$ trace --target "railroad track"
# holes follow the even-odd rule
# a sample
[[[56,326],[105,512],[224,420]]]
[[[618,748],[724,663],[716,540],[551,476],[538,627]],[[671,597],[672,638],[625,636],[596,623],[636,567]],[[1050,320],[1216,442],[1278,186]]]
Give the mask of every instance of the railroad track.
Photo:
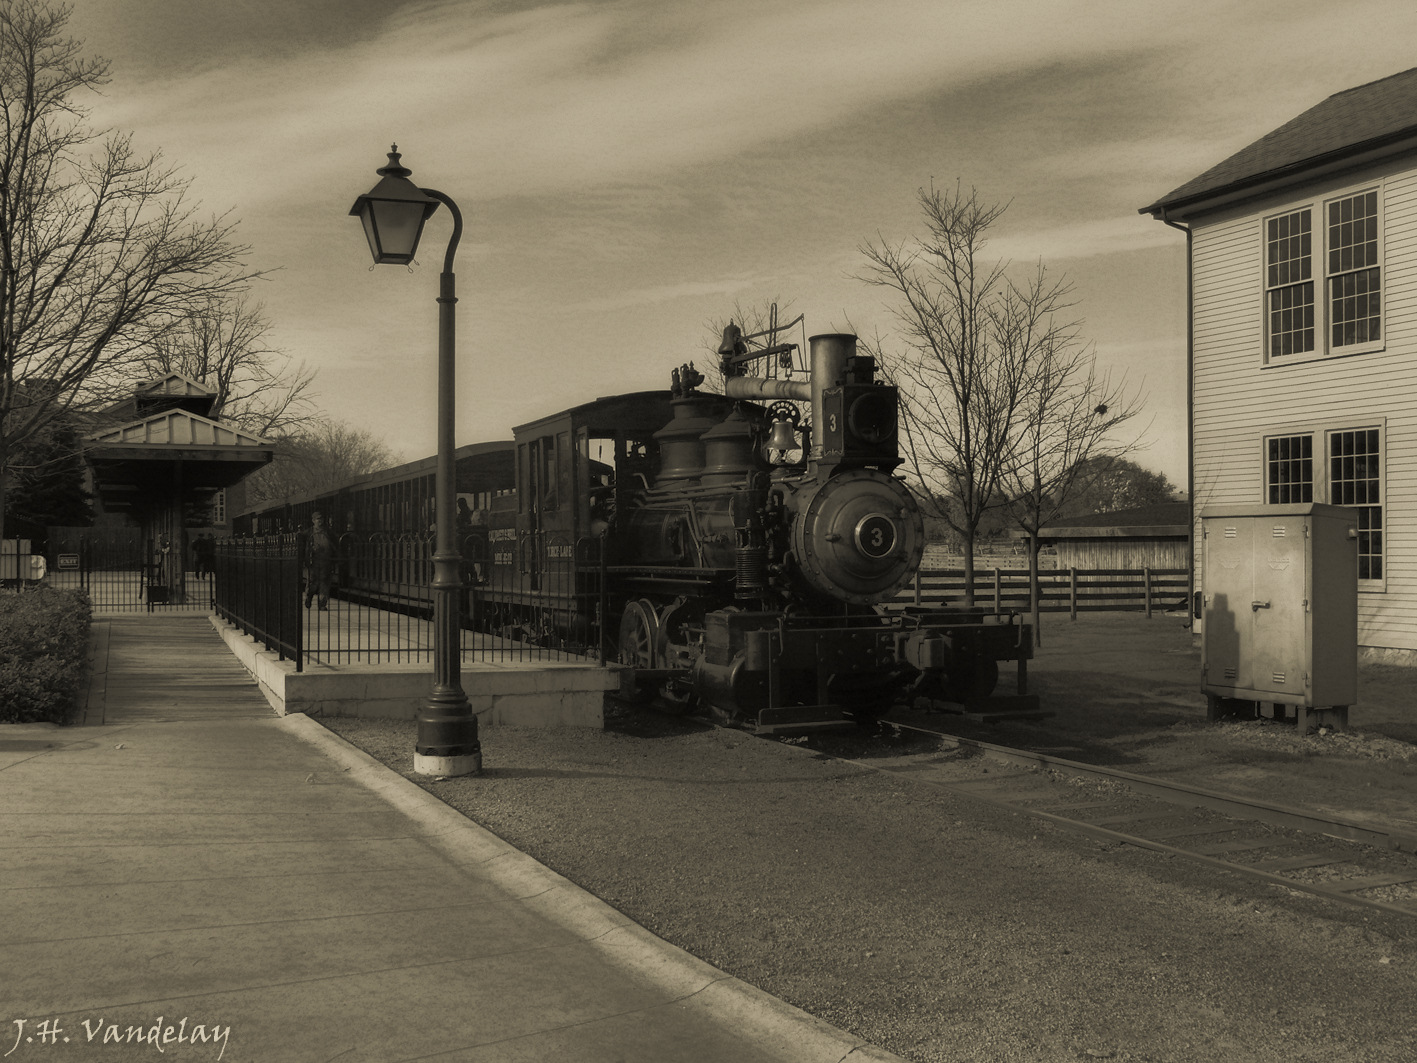
[[[937,738],[952,755],[879,766],[861,758],[849,763],[898,776],[1014,810],[1094,838],[1165,853],[1294,890],[1362,907],[1417,917],[1417,835],[1341,817],[1232,796],[1202,788],[959,737],[933,729],[886,721],[887,727]]]

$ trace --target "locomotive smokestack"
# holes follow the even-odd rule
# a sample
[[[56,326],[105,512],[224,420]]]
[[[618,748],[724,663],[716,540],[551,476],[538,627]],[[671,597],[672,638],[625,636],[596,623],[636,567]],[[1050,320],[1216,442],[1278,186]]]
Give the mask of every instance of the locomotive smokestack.
[[[822,392],[826,389],[836,387],[843,383],[848,359],[855,356],[857,336],[853,334],[820,334],[809,338],[811,377],[811,402],[813,430],[811,459],[818,460],[821,456],[821,447],[823,416]]]

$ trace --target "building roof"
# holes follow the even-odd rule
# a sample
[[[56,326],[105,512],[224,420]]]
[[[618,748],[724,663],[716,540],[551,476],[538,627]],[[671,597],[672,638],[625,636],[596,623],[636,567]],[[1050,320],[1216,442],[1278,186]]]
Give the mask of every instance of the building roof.
[[[1190,516],[1189,503],[1182,501],[1155,504],[1148,506],[1056,520],[1040,530],[1040,537],[1046,539],[1097,538],[1135,538],[1184,537],[1188,535]]]
[[[273,449],[274,445],[270,440],[180,409],[170,409],[149,417],[98,431],[85,438],[86,450],[118,446],[147,448],[184,447],[213,448],[224,450],[235,448],[256,448]]]
[[[1139,211],[1157,216],[1207,200],[1239,192],[1319,168],[1417,147],[1417,67],[1379,80],[1338,92]]]
[[[120,510],[176,492],[199,490],[211,491],[229,487],[273,458],[274,442],[176,407],[129,423],[109,427],[84,437],[84,454],[93,472],[95,486],[106,510]]]
[[[184,397],[193,396],[215,397],[217,393],[202,383],[187,375],[175,372],[147,382],[137,387],[135,393],[141,395],[164,395]]]
[[[187,375],[174,372],[139,385],[132,393],[102,412],[108,420],[127,421],[147,416],[165,409],[180,408],[203,417],[210,417],[218,395],[216,391]]]

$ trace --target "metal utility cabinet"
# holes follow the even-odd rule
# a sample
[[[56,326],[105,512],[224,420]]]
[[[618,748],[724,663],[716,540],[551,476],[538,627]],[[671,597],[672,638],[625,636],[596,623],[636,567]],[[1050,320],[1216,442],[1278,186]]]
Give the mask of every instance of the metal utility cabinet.
[[[1308,503],[1270,506],[1212,506],[1201,510],[1203,599],[1202,680],[1210,720],[1245,711],[1259,714],[1262,703],[1294,706],[1300,734],[1321,723],[1346,728],[1348,707],[1357,700],[1357,521],[1353,510],[1331,505]]]

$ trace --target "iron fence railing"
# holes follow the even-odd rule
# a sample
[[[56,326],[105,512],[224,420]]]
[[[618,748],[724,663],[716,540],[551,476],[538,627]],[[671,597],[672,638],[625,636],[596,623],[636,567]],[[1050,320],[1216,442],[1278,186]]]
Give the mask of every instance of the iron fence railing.
[[[1068,612],[1074,619],[1082,611],[1143,611],[1149,617],[1154,610],[1172,610],[1188,608],[1191,576],[1188,569],[1066,569],[1039,571],[1041,612]],[[1027,611],[1030,605],[1028,569],[977,567],[973,575],[975,604],[1000,610]],[[900,592],[893,604],[960,605],[964,600],[965,581],[963,569],[920,570],[911,585]]]
[[[302,582],[301,543],[294,534],[243,539],[218,540],[214,549],[215,595],[215,612],[283,658],[293,659],[299,671],[304,665],[303,643],[304,626],[300,608]]]
[[[84,591],[96,613],[140,611],[207,612],[213,604],[213,572],[204,557],[180,558],[173,554],[173,548],[135,534],[96,531],[92,534],[52,536],[45,551],[28,550],[28,540],[7,541],[0,557],[0,582],[7,586],[22,585],[41,579],[51,587]]]
[[[301,535],[226,540],[217,549],[217,612],[286,655],[305,663],[343,664],[431,662],[434,649],[433,612],[434,543],[431,536],[375,534],[368,536],[347,534],[337,539],[327,568],[312,564],[308,538]],[[514,563],[491,565],[485,536],[468,535],[460,543],[459,584],[457,591],[460,655],[465,660],[603,660],[601,643],[603,605],[596,540],[569,544],[547,537],[528,536]]]
[[[0,585],[7,589],[23,589],[36,585],[47,577],[48,564],[44,554],[32,550],[30,540],[2,540],[0,544]]]

